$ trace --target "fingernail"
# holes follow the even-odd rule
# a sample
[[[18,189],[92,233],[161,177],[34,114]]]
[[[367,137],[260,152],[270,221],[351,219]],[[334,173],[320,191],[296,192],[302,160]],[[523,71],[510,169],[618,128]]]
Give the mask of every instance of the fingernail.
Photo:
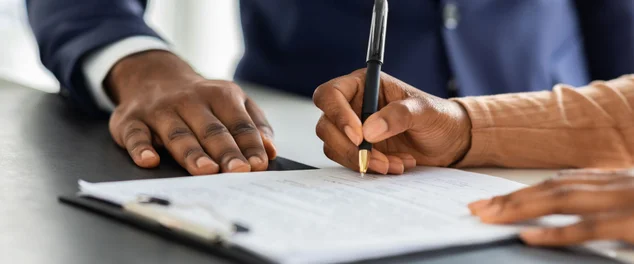
[[[536,239],[544,235],[545,230],[540,228],[532,228],[534,229],[529,229],[521,232],[520,235],[523,239],[527,239],[531,240]]]
[[[488,206],[491,200],[492,199],[483,199],[472,203],[468,204],[468,207],[471,212],[472,215],[476,215],[478,212],[487,206]]]
[[[250,164],[252,167],[260,164],[264,162],[263,161],[260,157],[254,156],[253,156],[248,159],[248,160]]]
[[[141,160],[146,160],[151,159],[156,157],[156,155],[150,150],[144,150],[141,154]]]
[[[362,140],[362,138],[356,133],[353,130],[350,126],[345,126],[344,129],[345,134],[346,134],[351,141],[356,145],[357,145],[361,144]]]
[[[378,118],[370,123],[370,124],[364,126],[363,129],[363,133],[365,138],[370,141],[375,140],[384,133],[388,130],[388,126],[387,122],[383,119],[382,118]]]
[[[205,156],[198,158],[196,161],[196,166],[199,168],[201,168],[214,165],[215,164],[212,160],[207,157],[203,157]]]
[[[246,172],[250,171],[250,167],[249,164],[246,163],[240,159],[236,158],[234,158],[228,163],[227,168],[230,172]]]

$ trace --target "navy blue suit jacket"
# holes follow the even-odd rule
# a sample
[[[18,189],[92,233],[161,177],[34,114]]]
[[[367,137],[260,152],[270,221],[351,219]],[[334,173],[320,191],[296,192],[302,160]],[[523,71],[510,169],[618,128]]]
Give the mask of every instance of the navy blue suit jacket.
[[[550,89],[556,83],[583,85],[594,79],[610,79],[626,73],[634,73],[634,0],[399,0],[390,2],[384,71],[429,93],[442,97],[451,96],[446,85],[453,78],[458,85],[457,95],[466,96]],[[241,0],[240,5],[245,51],[235,73],[236,79],[249,81],[308,96],[323,82],[365,66],[365,59],[373,0]],[[160,37],[142,20],[147,0],[27,0],[29,20],[38,42],[42,62],[61,82],[62,94],[87,111],[94,112],[96,108],[87,88],[81,69],[82,58],[96,49],[130,36],[143,35]]]

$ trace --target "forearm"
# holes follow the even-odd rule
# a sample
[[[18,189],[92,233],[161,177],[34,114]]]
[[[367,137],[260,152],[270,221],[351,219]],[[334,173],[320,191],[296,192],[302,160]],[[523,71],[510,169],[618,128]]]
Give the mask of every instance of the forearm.
[[[597,83],[578,89],[558,85],[551,91],[453,99],[466,108],[472,123],[471,146],[465,157],[458,163],[456,167],[493,166],[523,168],[607,167],[624,167],[633,165],[634,139],[634,115],[632,106],[634,106],[634,81],[630,75],[606,82]]]

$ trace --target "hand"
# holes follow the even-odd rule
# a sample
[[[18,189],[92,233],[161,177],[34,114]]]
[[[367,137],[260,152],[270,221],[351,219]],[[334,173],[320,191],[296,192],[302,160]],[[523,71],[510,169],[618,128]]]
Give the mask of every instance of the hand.
[[[379,99],[379,111],[369,117],[363,125],[359,119],[363,99],[365,79],[365,68],[345,76],[334,79],[318,87],[313,96],[314,102],[324,113],[318,123],[316,129],[317,135],[324,143],[324,152],[331,159],[353,170],[358,170],[358,147],[363,138],[374,144],[370,157],[369,169],[375,172],[385,174],[399,174],[417,165],[448,166],[464,156],[470,145],[470,134],[471,124],[465,109],[456,102],[439,98],[425,93],[382,72]]]
[[[583,216],[581,222],[566,227],[532,229],[522,232],[520,236],[527,243],[532,245],[555,246],[573,245],[593,240],[621,240],[634,244],[634,175],[632,170],[612,170],[608,171],[592,170],[576,170],[574,171],[565,171],[555,178],[534,186],[528,187],[509,194],[475,202],[469,205],[472,214],[479,217],[483,222],[500,224],[517,222],[553,214],[570,214]]]
[[[226,81],[214,81],[205,79],[197,74],[183,61],[173,54],[163,51],[149,51],[127,57],[116,64],[108,75],[105,83],[112,98],[118,105],[110,119],[109,128],[112,136],[118,145],[126,149],[136,164],[141,167],[150,168],[158,166],[160,159],[153,145],[164,146],[179,164],[193,175],[212,174],[220,172],[241,172],[266,170],[269,159],[275,158],[276,152],[273,143],[273,132],[263,113],[253,101],[234,83]]]

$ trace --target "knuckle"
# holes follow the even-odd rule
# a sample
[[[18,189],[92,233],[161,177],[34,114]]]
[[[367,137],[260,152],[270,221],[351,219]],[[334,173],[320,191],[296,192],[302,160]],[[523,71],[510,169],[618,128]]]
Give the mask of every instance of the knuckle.
[[[128,146],[128,149],[130,152],[134,152],[141,148],[143,148],[151,145],[151,142],[148,140],[137,140]]]
[[[313,95],[313,101],[315,105],[319,108],[323,110],[324,108],[325,99],[330,97],[329,94],[331,94],[334,88],[332,86],[333,81],[320,85],[314,92]]]
[[[555,179],[548,179],[546,180],[540,184],[542,189],[549,189],[553,188],[557,186],[557,180]]]
[[[317,123],[315,131],[317,136],[323,141],[327,140],[326,139],[325,137],[327,128],[326,127],[325,118],[322,114],[322,116]]]
[[[265,151],[263,147],[255,145],[251,146],[247,146],[243,148],[242,149],[242,153],[246,156],[248,157],[256,155],[258,156],[262,155]]]
[[[225,96],[238,97],[245,97],[243,91],[239,85],[231,81],[219,80],[204,86],[200,87],[200,89],[204,89],[207,91],[212,91],[215,93],[219,92]]]
[[[237,122],[230,126],[230,131],[232,136],[234,137],[238,137],[242,135],[246,135],[253,134],[258,132],[256,126],[251,122],[244,120]]]
[[[334,152],[331,148],[324,144],[323,149],[324,154],[330,159],[334,161],[337,161],[337,158]]]
[[[563,186],[564,187],[560,187],[554,190],[553,194],[553,198],[558,199],[568,199],[574,191],[573,189],[569,187]]]
[[[197,154],[199,155],[204,152],[203,151],[200,147],[189,147],[191,148],[187,148],[183,153],[183,159],[188,159],[189,157],[193,157],[197,156]]]
[[[148,136],[146,131],[144,129],[136,127],[132,127],[132,128],[127,129],[126,133],[124,137],[124,142],[128,142],[132,139],[139,136]]]
[[[187,128],[178,126],[171,129],[168,134],[167,137],[169,143],[168,144],[179,140],[185,138],[192,136],[193,136],[192,132]]]
[[[228,133],[228,130],[222,123],[216,122],[208,124],[204,128],[204,129],[201,134],[202,136],[202,141],[206,141],[217,136],[222,135]]]
[[[219,157],[218,155],[220,161],[223,163],[225,163],[231,160],[236,158],[241,159],[242,153],[236,149],[229,147],[220,153]]]

